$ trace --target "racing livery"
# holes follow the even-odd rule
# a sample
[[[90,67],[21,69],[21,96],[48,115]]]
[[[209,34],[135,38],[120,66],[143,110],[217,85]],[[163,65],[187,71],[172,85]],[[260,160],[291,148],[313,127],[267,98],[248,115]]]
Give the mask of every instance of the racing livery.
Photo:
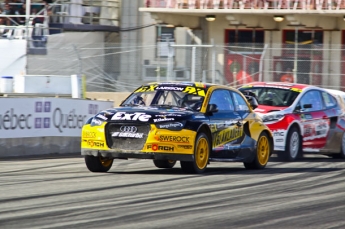
[[[81,146],[87,168],[93,172],[107,172],[112,166],[114,159],[126,159],[130,158],[147,159],[152,159],[157,168],[172,168],[178,160],[183,171],[189,173],[201,173],[205,171],[207,164],[213,161],[226,162],[243,162],[246,169],[261,169],[265,167],[273,150],[273,138],[271,132],[258,115],[252,111],[257,105],[256,99],[249,96],[245,97],[242,93],[235,89],[220,85],[188,82],[163,82],[161,83],[149,83],[138,88],[123,101],[120,106],[102,111],[87,121],[82,130]]]
[[[344,133],[345,123],[344,109],[341,100],[335,96],[335,90],[324,89],[314,86],[302,84],[275,82],[255,82],[242,86],[239,90],[246,94],[250,92],[255,95],[259,104],[255,111],[262,116],[264,123],[271,129],[274,139],[274,149],[277,153],[279,157],[287,161],[292,161],[300,157],[305,153],[322,154],[337,158],[345,158],[345,137]]]

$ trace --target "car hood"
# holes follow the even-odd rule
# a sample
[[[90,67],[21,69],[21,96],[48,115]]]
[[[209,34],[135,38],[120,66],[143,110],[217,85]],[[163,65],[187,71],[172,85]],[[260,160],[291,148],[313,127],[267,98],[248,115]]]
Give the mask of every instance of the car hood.
[[[103,121],[113,122],[120,121],[129,121],[147,123],[155,123],[171,121],[175,121],[184,120],[191,117],[196,114],[202,115],[201,113],[183,108],[173,107],[166,108],[158,107],[118,107],[116,108],[108,109],[100,112],[94,117]]]
[[[280,111],[285,110],[290,107],[280,107],[272,106],[260,105],[254,110],[256,113],[260,113],[264,114],[266,113]]]

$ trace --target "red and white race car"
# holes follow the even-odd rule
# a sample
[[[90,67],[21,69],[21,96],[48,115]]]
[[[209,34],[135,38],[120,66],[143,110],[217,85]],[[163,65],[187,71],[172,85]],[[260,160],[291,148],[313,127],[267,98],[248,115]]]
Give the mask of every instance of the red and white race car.
[[[345,158],[345,113],[344,104],[341,100],[343,91],[329,90],[314,86],[302,84],[287,83],[279,82],[254,82],[243,86],[238,89],[244,93],[255,94],[259,105],[254,111],[261,115],[264,122],[272,131],[274,138],[274,149],[280,158],[286,161],[292,161],[303,155],[303,153],[324,154],[336,158]]]

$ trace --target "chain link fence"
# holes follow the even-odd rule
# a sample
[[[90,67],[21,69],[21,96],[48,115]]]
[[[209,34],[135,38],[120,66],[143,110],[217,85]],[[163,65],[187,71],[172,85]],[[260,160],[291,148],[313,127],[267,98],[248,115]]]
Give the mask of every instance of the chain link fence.
[[[195,81],[217,83],[236,87],[251,81],[280,81],[282,76],[286,74],[291,74],[295,82],[315,85],[328,88],[345,90],[345,48],[341,45],[321,45],[309,44],[305,45],[285,44],[262,45],[252,44],[222,45],[179,45],[171,44],[126,46],[115,43],[85,44],[63,45],[59,44],[50,44],[47,48],[47,55],[28,55],[27,74],[65,75],[78,74],[85,74],[87,81],[87,91],[131,91],[138,86],[146,82],[171,80],[180,81]]]

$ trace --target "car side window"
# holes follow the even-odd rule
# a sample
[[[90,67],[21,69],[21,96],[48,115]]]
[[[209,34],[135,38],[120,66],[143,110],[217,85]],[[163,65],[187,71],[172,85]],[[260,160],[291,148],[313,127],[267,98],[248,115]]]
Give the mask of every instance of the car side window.
[[[219,89],[212,92],[209,104],[216,104],[218,108],[219,111],[234,111],[234,107],[232,99],[229,91],[228,90],[220,89]]]
[[[335,98],[331,95],[329,93],[323,92],[322,93],[322,97],[325,103],[326,107],[326,108],[330,108],[336,106],[337,103]]]
[[[248,111],[250,110],[245,100],[242,96],[235,92],[233,92],[233,93],[235,108],[236,111]]]
[[[322,110],[323,108],[323,102],[320,94],[319,91],[315,90],[312,90],[307,92],[304,94],[299,103],[300,106],[303,111],[306,112]]]

